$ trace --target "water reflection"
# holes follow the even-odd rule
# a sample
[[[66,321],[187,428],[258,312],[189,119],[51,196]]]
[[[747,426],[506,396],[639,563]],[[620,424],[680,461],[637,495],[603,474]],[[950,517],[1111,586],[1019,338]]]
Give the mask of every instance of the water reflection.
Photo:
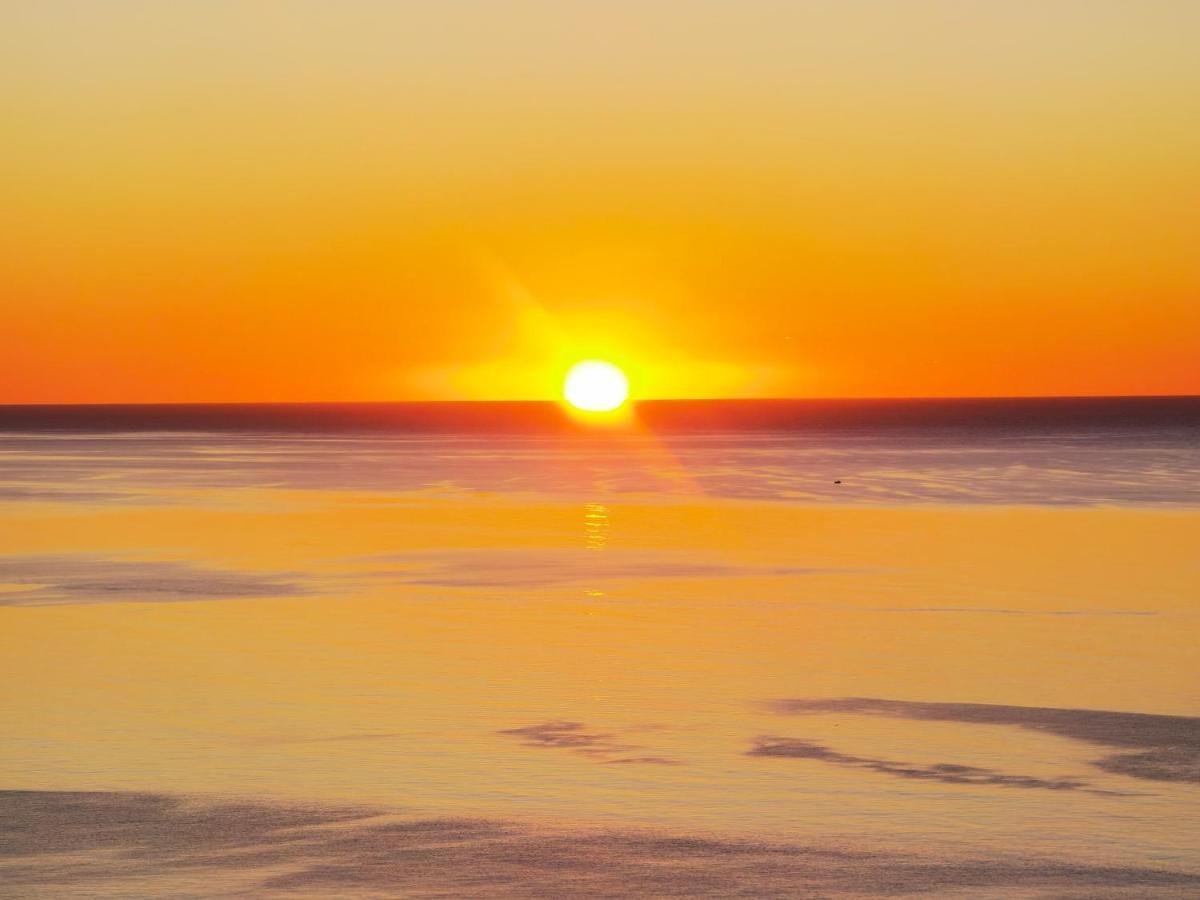
[[[584,547],[588,550],[603,550],[607,547],[610,523],[609,518],[609,509],[606,505],[598,503],[589,503],[584,505]]]
[[[608,541],[608,534],[610,526],[608,507],[604,504],[596,503],[586,503],[584,507],[584,549],[591,551],[600,551],[606,548]],[[601,598],[606,596],[606,592],[593,587],[584,589],[585,596],[592,598]]]

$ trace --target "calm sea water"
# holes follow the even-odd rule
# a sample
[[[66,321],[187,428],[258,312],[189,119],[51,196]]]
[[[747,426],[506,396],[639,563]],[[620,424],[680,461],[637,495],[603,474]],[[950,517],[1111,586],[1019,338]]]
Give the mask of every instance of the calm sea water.
[[[658,405],[628,430],[575,429],[546,407],[312,407],[0,410],[0,897],[430,896],[1194,896],[1200,892],[1200,683],[1195,655],[1200,553],[1200,403],[1181,400],[821,405]]]

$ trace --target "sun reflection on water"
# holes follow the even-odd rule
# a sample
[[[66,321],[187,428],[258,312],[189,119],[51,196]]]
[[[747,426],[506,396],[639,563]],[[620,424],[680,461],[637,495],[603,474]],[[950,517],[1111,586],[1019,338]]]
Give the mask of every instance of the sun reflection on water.
[[[586,503],[584,507],[583,527],[584,541],[584,550],[589,551],[602,551],[608,546],[610,522],[609,509],[605,504],[595,503]],[[606,592],[595,588],[584,589],[585,596],[592,598],[602,598],[606,596]]]
[[[606,505],[597,503],[589,503],[584,505],[584,547],[588,550],[603,550],[607,547],[610,523],[609,518],[609,510]]]

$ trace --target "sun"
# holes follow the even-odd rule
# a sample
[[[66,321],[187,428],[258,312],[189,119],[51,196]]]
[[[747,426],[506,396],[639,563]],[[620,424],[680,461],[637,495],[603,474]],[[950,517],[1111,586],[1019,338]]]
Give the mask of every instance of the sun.
[[[567,373],[563,390],[565,398],[569,404],[577,409],[590,412],[610,412],[622,406],[628,398],[629,390],[628,379],[619,368],[607,362],[595,360],[577,362]]]

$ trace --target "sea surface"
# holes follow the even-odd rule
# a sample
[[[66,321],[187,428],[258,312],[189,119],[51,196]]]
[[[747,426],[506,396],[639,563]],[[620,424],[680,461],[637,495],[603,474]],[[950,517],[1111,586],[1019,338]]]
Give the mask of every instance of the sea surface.
[[[1200,897],[1200,399],[1126,399],[642,404],[619,428],[577,423],[552,404],[356,405],[0,408],[0,898],[254,897]]]

